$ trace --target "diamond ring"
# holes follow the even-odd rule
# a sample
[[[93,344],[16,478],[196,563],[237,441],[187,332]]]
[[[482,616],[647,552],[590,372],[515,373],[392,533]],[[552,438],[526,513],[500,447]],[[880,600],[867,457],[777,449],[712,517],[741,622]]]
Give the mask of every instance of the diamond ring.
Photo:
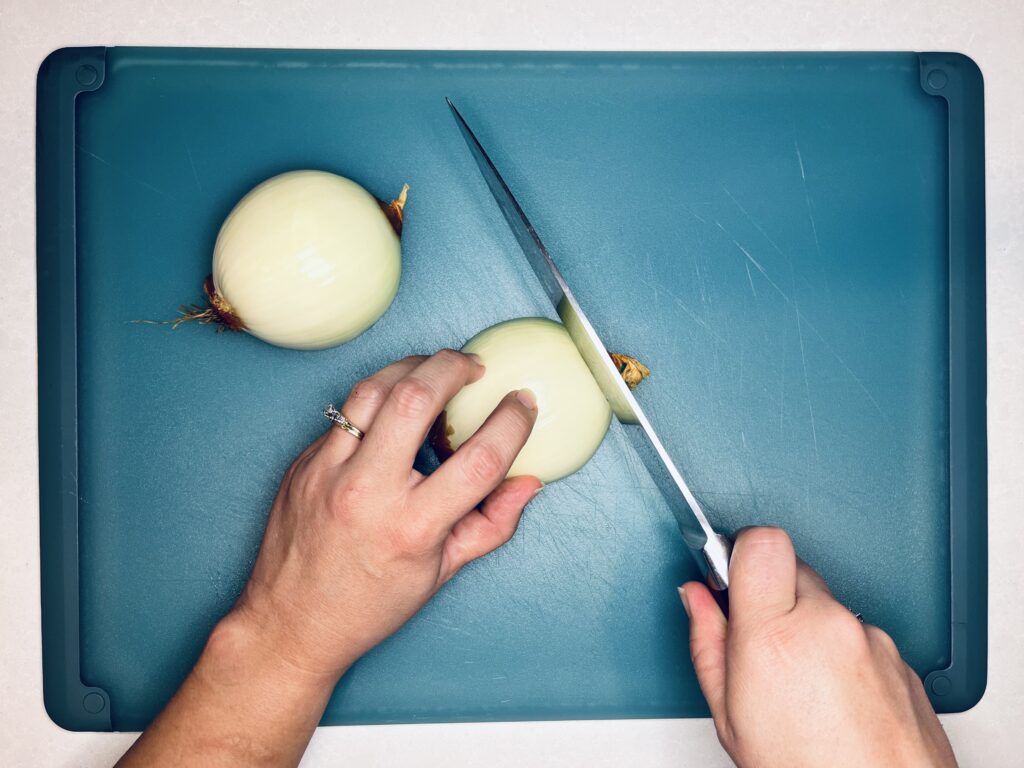
[[[357,427],[332,404],[328,404],[322,414],[335,425],[359,440],[363,438],[365,433]]]

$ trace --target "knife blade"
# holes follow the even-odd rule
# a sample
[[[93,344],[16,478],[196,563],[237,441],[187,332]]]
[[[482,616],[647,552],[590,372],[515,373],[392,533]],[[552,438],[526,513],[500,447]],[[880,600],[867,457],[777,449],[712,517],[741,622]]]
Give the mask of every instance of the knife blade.
[[[520,205],[471,128],[450,99],[445,99],[485,181],[529,263],[586,363],[612,407],[631,443],[670,507],[687,546],[709,584],[723,601],[728,587],[728,568],[732,544],[727,537],[716,532],[708,521],[703,509],[661,441],[639,403],[621,376],[608,351]]]

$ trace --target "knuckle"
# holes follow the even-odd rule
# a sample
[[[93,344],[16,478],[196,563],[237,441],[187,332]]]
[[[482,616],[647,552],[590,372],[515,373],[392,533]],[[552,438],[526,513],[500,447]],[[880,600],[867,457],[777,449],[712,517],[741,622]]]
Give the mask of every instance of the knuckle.
[[[435,353],[435,358],[446,365],[463,368],[468,366],[468,360],[464,354],[449,348],[444,348]]]
[[[368,504],[368,498],[370,490],[370,486],[359,478],[350,478],[339,484],[336,489],[333,507],[336,514],[346,516],[360,509]]]
[[[318,502],[323,504],[324,477],[311,457],[300,457],[288,470],[281,486],[284,496],[293,502],[305,506],[315,506]]]
[[[888,633],[878,627],[872,625],[868,625],[863,628],[871,644],[876,650],[880,651],[889,656],[899,656],[898,649],[894,641]]]
[[[529,434],[533,428],[534,420],[533,414],[525,409],[524,406],[519,408],[509,408],[506,417],[508,421],[511,436],[521,439],[519,436]]]
[[[386,399],[388,392],[387,387],[379,380],[373,377],[369,377],[358,382],[352,389],[349,396],[349,401],[356,401],[368,404],[372,406],[379,406]]]
[[[402,416],[415,418],[420,417],[428,413],[433,409],[435,398],[433,388],[421,379],[410,376],[397,383],[394,388],[392,394],[397,409]]]
[[[467,480],[471,483],[481,485],[490,484],[500,479],[505,471],[505,460],[500,450],[494,444],[483,442],[470,445],[464,466],[464,470]]]
[[[830,607],[827,613],[827,621],[830,627],[838,634],[844,634],[859,637],[864,636],[865,627],[850,610],[837,602],[833,602]]]
[[[435,536],[429,526],[422,522],[406,521],[404,524],[392,530],[389,537],[394,556],[401,558],[415,558],[433,550],[435,543]]]
[[[862,657],[870,653],[870,646],[869,637],[864,627],[854,615],[843,606],[836,604],[833,608],[823,613],[819,620],[825,635],[834,646],[843,649],[845,653],[857,657]]]
[[[290,465],[284,474],[280,485],[284,488],[289,487],[294,481],[302,463],[300,456]]]
[[[691,638],[690,647],[690,653],[691,659],[694,669],[700,678],[706,673],[713,670],[719,661],[719,657],[713,653],[710,649],[695,642]]]
[[[316,478],[310,477],[310,473],[306,472],[298,475],[294,478],[289,488],[291,496],[304,506],[315,503],[320,488]]]

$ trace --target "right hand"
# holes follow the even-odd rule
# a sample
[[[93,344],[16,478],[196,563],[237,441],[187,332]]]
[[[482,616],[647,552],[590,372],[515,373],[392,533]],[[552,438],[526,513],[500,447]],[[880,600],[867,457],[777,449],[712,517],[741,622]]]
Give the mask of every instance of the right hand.
[[[956,766],[955,756],[917,676],[901,657],[892,639],[878,627],[864,624],[834,598],[820,576],[797,558],[788,534],[776,528],[750,528],[737,537],[730,567],[730,614],[727,620],[705,585],[690,581],[679,590],[691,622],[690,651],[700,685],[709,705],[721,743],[738,766],[764,768],[810,766],[854,767]]]

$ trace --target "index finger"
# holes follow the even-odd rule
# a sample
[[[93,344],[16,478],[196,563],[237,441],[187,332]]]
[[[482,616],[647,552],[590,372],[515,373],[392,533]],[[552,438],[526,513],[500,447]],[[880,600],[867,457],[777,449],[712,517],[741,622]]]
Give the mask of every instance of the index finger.
[[[796,602],[797,578],[797,558],[789,535],[781,528],[758,527],[744,530],[737,536],[729,568],[730,582],[729,596],[730,606],[730,621],[738,625],[760,623],[792,611]]]
[[[354,461],[372,463],[376,472],[391,476],[392,481],[406,481],[417,453],[434,421],[447,402],[465,385],[478,379],[483,373],[483,366],[471,357],[447,348],[431,356],[395,383],[355,456]]]
[[[529,438],[537,416],[537,405],[535,395],[528,390],[519,390],[507,394],[477,431],[450,457],[420,485],[417,491],[423,502],[422,507],[430,509],[444,527],[449,528],[482,500],[504,480],[517,456]]]

